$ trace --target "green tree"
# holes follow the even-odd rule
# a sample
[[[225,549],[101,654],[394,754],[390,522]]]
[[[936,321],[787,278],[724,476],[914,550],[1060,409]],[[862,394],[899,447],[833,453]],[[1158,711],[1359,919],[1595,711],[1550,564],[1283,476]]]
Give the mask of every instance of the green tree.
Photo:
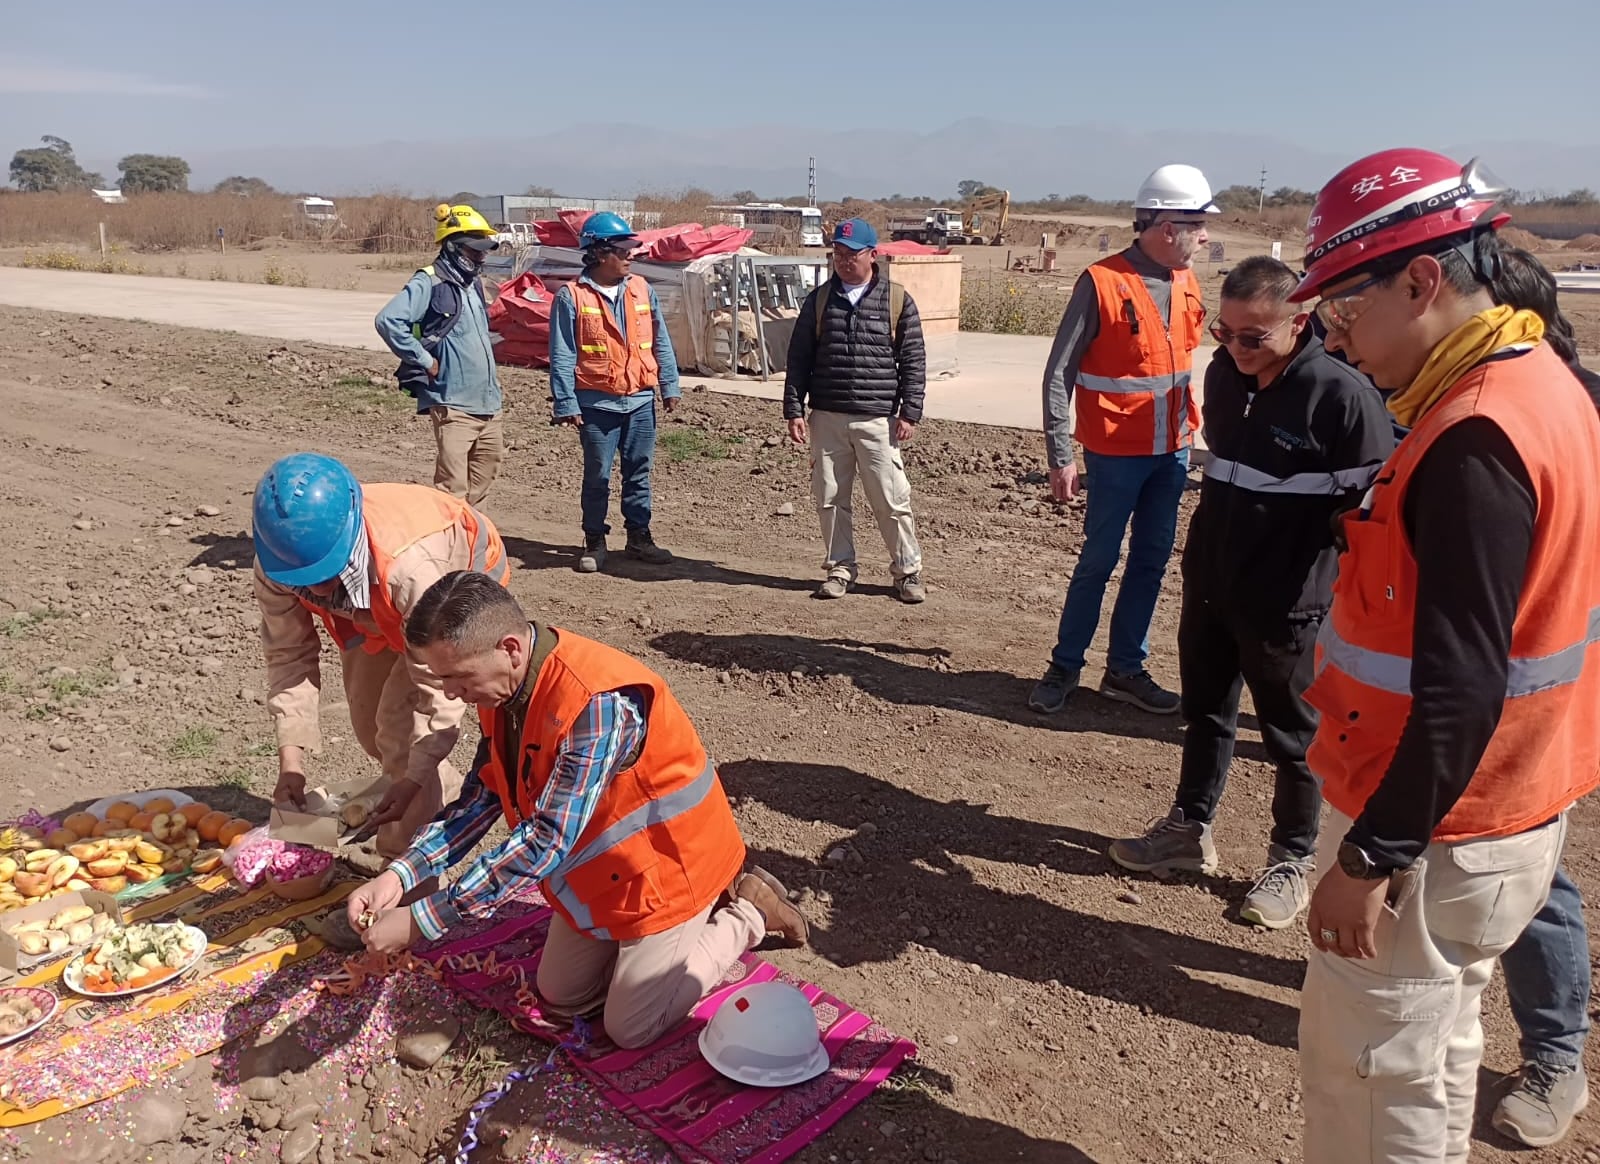
[[[979,180],[967,179],[959,182],[957,186],[957,195],[960,200],[966,201],[988,193],[997,192],[997,188]]]
[[[82,189],[104,184],[101,175],[84,171],[76,160],[70,143],[51,134],[41,137],[42,147],[17,151],[12,158],[9,171],[10,179],[21,190],[32,192]]]
[[[277,193],[273,187],[263,179],[236,175],[224,179],[215,186],[213,192],[219,194],[233,194],[244,197],[267,196]]]
[[[524,192],[524,196],[529,197],[557,197],[557,192],[554,188],[544,185],[536,185],[529,185]]]
[[[755,191],[747,189],[741,189],[728,195],[729,202],[737,204],[750,203],[760,201],[759,197]]]
[[[118,164],[122,173],[121,188],[125,194],[151,192],[187,191],[190,166],[180,157],[145,154],[125,156]]]

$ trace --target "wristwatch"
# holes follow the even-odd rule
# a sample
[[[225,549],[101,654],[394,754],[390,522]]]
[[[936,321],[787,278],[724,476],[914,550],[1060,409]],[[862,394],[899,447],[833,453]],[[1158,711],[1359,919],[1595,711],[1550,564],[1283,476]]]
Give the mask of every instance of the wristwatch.
[[[1395,870],[1377,866],[1367,852],[1357,845],[1349,841],[1345,841],[1340,844],[1338,851],[1338,859],[1341,869],[1350,877],[1361,880],[1375,880],[1389,877]]]

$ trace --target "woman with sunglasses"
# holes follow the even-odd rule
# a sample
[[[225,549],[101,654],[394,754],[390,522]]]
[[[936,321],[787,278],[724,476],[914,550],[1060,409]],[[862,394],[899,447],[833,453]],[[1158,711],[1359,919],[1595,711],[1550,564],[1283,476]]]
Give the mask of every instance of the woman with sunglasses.
[[[1202,416],[1207,449],[1203,483],[1182,559],[1184,594],[1178,641],[1185,737],[1178,789],[1172,808],[1140,837],[1118,840],[1108,850],[1113,861],[1134,871],[1217,870],[1212,824],[1233,758],[1241,691],[1248,684],[1267,753],[1276,768],[1272,831],[1265,865],[1239,911],[1244,922],[1276,929],[1291,925],[1307,902],[1322,797],[1304,758],[1317,722],[1303,695],[1312,678],[1313,646],[1330,602],[1336,559],[1331,519],[1356,502],[1395,443],[1381,399],[1367,380],[1329,355],[1308,327],[1309,314],[1287,301],[1298,280],[1287,265],[1263,255],[1239,262],[1222,283],[1219,319],[1209,329],[1219,346],[1207,370]]]

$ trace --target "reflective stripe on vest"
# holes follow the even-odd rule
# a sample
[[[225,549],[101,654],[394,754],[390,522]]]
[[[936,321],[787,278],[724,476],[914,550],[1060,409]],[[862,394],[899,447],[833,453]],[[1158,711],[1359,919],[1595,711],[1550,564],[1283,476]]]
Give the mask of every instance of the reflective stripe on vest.
[[[1411,658],[1364,648],[1348,642],[1339,635],[1331,620],[1325,620],[1319,634],[1319,657],[1315,670],[1318,675],[1328,666],[1333,666],[1363,685],[1400,696],[1411,697]],[[1576,683],[1582,675],[1587,649],[1600,642],[1600,607],[1589,611],[1587,633],[1583,639],[1549,654],[1535,657],[1512,657],[1509,661],[1506,695],[1509,700]]]
[[[1250,466],[1223,458],[1209,457],[1204,470],[1205,477],[1253,492],[1313,496],[1334,496],[1370,487],[1381,466],[1376,464],[1357,468],[1315,473],[1299,473],[1284,477],[1275,477]]]
[[[566,877],[592,860],[603,855],[623,842],[653,826],[667,822],[699,807],[716,785],[717,775],[713,763],[708,759],[703,772],[693,782],[635,809],[606,828],[580,850],[569,856],[545,882],[546,891],[567,910],[579,929],[600,940],[610,940],[610,932],[603,927],[597,927],[589,909],[570,888]]]

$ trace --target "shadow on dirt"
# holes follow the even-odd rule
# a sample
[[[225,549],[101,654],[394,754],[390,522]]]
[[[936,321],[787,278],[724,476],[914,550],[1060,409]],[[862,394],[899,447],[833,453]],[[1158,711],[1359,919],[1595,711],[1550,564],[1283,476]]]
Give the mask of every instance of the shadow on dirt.
[[[232,571],[252,569],[255,555],[253,540],[249,537],[204,533],[190,539],[190,543],[202,548],[189,562],[188,567],[203,566]]]
[[[1298,989],[1305,969],[1302,960],[1260,954],[1130,921],[1112,921],[1057,904],[1030,893],[1012,893],[977,882],[958,856],[1099,879],[1112,898],[1117,882],[1103,854],[1110,838],[1076,829],[991,814],[986,805],[935,801],[843,766],[744,760],[718,766],[728,790],[800,819],[857,828],[864,819],[876,822],[849,842],[872,875],[870,882],[846,870],[826,875],[835,919],[830,929],[813,928],[812,946],[842,966],[895,960],[911,943],[918,924],[931,931],[915,942],[989,971],[1038,982],[1063,984],[1087,994],[1140,1006],[1174,1019],[1288,1048],[1296,1045],[1297,1008],[1217,982],[1220,977],[1249,979],[1277,988]],[[801,884],[816,867],[781,853],[752,851],[752,859]],[[910,912],[913,923],[897,919],[901,912]]]

